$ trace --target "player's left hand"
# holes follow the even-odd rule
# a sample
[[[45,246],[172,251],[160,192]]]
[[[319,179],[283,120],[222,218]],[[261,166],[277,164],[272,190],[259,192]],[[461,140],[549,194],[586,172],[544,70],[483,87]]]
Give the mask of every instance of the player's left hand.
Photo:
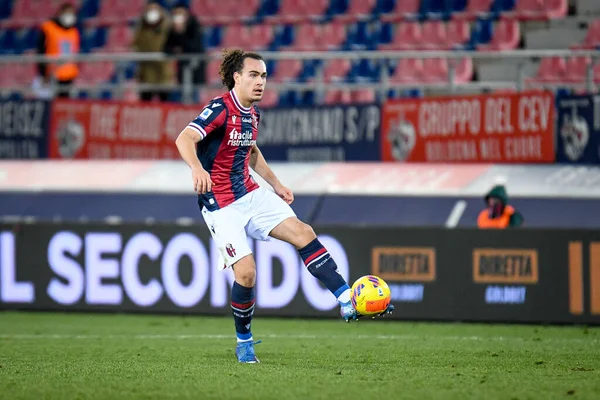
[[[275,193],[281,198],[289,205],[290,204],[294,201],[294,196],[292,190],[282,185],[279,186],[274,188]]]

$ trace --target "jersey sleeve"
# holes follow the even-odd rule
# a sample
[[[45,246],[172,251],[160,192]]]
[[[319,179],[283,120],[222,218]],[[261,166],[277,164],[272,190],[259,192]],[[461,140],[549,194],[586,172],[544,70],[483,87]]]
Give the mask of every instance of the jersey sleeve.
[[[225,122],[227,113],[222,99],[215,99],[209,103],[195,119],[186,126],[196,131],[200,136],[202,141],[207,135],[223,126]]]

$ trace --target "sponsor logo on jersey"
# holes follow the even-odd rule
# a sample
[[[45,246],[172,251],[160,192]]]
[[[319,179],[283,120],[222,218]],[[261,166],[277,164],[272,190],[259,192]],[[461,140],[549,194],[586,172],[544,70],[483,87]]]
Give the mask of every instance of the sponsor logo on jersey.
[[[243,147],[250,147],[255,145],[256,141],[257,140],[253,140],[253,136],[252,131],[247,131],[243,133],[238,132],[234,127],[229,134],[228,145],[232,146]]]

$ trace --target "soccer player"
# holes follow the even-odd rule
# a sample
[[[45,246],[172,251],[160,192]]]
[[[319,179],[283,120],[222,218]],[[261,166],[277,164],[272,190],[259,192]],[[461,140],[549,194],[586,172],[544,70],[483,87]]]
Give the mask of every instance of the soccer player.
[[[347,321],[359,317],[350,301],[350,286],[339,273],[335,262],[325,247],[321,244],[312,228],[298,219],[289,205],[295,200],[292,191],[281,183],[268,165],[256,144],[260,114],[254,103],[260,101],[265,89],[267,74],[265,62],[259,54],[236,49],[224,50],[220,70],[221,81],[229,91],[221,96],[214,98],[178,136],[176,144],[181,156],[191,169],[194,190],[198,193],[198,203],[205,221],[224,261],[221,268],[232,267],[235,279],[231,294],[231,305],[237,337],[236,355],[240,363],[259,363],[255,355],[251,324],[255,302],[256,265],[246,235],[258,240],[267,240],[271,237],[287,242],[296,247],[309,272],[323,283],[339,301],[341,317]],[[260,187],[249,173],[249,166],[272,187],[273,191]],[[391,312],[392,306],[385,312]]]

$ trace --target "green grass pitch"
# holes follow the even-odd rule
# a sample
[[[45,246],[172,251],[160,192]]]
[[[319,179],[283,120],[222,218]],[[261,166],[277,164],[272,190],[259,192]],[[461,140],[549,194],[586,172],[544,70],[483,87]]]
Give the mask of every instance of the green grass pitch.
[[[262,399],[362,399],[507,399],[600,399],[600,328],[467,324],[442,324],[363,320],[349,325],[341,321],[278,319],[256,317],[253,326],[254,337],[264,341],[255,348],[262,364],[239,365],[234,357],[233,319],[186,316],[158,316],[0,312],[0,399]]]

